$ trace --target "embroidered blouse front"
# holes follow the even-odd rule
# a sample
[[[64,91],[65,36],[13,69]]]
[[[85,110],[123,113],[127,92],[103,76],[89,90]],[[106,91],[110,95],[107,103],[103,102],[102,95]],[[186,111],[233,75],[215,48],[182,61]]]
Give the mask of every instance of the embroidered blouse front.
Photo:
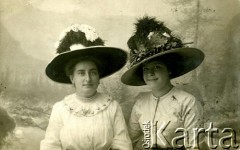
[[[195,98],[195,97],[188,93],[174,87],[167,93],[163,96],[159,98],[153,96],[151,92],[140,93],[136,98],[136,102],[133,108],[129,122],[129,133],[131,138],[133,142],[139,149],[143,149],[142,145],[143,145],[144,138],[143,136],[145,128],[146,123],[151,122],[151,142],[159,145],[164,148],[165,147],[172,147],[172,142],[173,138],[180,135],[175,132],[177,128],[184,128],[184,130],[188,132],[189,138],[189,145],[193,144],[194,137],[193,128],[197,128],[202,127],[203,116],[203,112],[202,107],[199,102]],[[179,134],[183,136],[183,133]]]
[[[46,132],[45,139],[41,143],[41,150],[60,150],[64,149],[73,150],[108,150],[109,148],[113,148],[121,150],[132,150],[131,142],[129,137],[120,105],[116,101],[112,100],[109,96],[98,93],[92,100],[86,101],[80,101],[76,94],[73,94],[66,97],[61,101],[56,103],[53,108],[51,116],[49,121],[49,125]]]

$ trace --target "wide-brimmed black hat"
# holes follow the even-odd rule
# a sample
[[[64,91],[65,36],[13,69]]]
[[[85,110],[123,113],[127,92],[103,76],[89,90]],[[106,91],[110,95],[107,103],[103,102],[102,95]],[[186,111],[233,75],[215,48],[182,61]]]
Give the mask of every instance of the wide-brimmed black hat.
[[[90,26],[82,24],[82,25],[75,24],[68,28],[60,35],[60,39],[56,46],[57,48],[57,52],[59,55],[54,58],[47,66],[45,71],[47,76],[54,81],[62,83],[72,83],[66,73],[65,68],[69,61],[75,59],[84,60],[88,59],[97,61],[94,61],[98,67],[100,74],[100,78],[103,78],[112,74],[122,68],[126,64],[127,58],[127,53],[123,50],[119,48],[111,47],[104,46],[104,41],[99,37],[95,31],[95,29]]]
[[[163,23],[158,21],[154,18],[149,17],[145,16],[137,21],[136,26],[136,30],[134,34],[128,41],[128,46],[130,49],[130,68],[122,75],[121,80],[124,84],[135,86],[147,85],[146,84],[143,79],[142,64],[148,61],[153,60],[158,60],[162,62],[166,65],[168,69],[171,73],[169,78],[172,79],[178,77],[189,72],[199,66],[202,62],[204,58],[204,54],[200,49],[194,48],[186,47],[184,43],[177,37],[172,34],[170,29],[166,27]]]

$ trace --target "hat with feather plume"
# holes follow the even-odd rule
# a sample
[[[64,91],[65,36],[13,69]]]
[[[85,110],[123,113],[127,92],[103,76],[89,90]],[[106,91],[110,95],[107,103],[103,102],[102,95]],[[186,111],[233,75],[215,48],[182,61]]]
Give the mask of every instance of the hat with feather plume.
[[[126,64],[127,58],[127,53],[123,50],[119,48],[113,47],[104,46],[104,41],[99,37],[94,28],[88,25],[82,24],[74,24],[63,31],[60,35],[59,41],[55,44],[56,50],[58,54],[47,66],[45,71],[47,76],[54,81],[62,83],[71,83],[71,81],[67,75],[65,69],[66,65],[72,60],[74,59],[79,61],[88,59],[93,60],[97,60],[93,63],[97,63],[98,68],[100,72],[100,79],[110,75],[119,70]]]
[[[135,86],[146,85],[143,79],[142,64],[148,61],[155,59],[159,60],[165,64],[170,72],[170,79],[178,77],[194,69],[199,66],[202,62],[204,58],[204,53],[200,50],[196,48],[185,47],[186,44],[181,41],[181,39],[173,35],[170,29],[165,26],[163,22],[161,22],[152,17],[146,16],[142,18],[138,19],[135,25],[136,29],[134,33],[130,38],[127,43],[130,50],[130,68],[122,75],[121,80],[124,84]]]

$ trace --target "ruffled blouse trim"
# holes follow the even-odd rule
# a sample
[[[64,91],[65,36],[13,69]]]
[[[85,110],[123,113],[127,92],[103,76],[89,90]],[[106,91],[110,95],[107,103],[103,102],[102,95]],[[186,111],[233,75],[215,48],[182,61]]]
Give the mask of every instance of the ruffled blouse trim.
[[[112,99],[110,96],[97,93],[97,97],[96,95],[90,102],[81,102],[78,98],[76,94],[72,94],[66,97],[65,97],[63,101],[69,112],[74,115],[80,117],[84,117],[82,116],[88,117],[93,116],[104,110],[109,106],[112,101]]]

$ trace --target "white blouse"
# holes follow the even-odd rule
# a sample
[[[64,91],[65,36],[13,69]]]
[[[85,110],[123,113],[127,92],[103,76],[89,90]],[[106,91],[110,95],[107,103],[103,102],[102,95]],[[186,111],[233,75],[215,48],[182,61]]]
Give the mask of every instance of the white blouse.
[[[188,132],[189,142],[190,146],[194,145],[194,138],[193,128],[198,128],[203,127],[203,112],[201,104],[190,94],[175,87],[173,87],[168,93],[163,96],[159,98],[153,96],[151,92],[147,92],[141,93],[136,97],[136,102],[133,107],[133,108],[129,122],[129,133],[132,141],[134,145],[136,145],[134,149],[143,149],[143,144],[147,145],[146,142],[152,143],[156,143],[163,148],[172,147],[172,140],[173,138],[184,134],[181,132],[177,134],[175,131],[178,128],[182,128]],[[148,126],[151,126],[151,136],[149,141],[149,134],[145,132],[149,130]],[[155,125],[157,120],[157,128],[153,126],[154,123]],[[164,131],[160,130],[164,128],[166,129]]]
[[[90,100],[85,100],[80,101],[78,96],[75,94],[70,95],[66,97],[61,101],[56,103],[53,108],[50,118],[48,127],[46,131],[45,139],[41,141],[40,148],[42,150],[106,150],[110,149],[128,150],[132,150],[132,145],[128,133],[124,118],[122,112],[121,108],[117,101],[113,100],[108,96],[103,94],[97,93],[95,97]]]

